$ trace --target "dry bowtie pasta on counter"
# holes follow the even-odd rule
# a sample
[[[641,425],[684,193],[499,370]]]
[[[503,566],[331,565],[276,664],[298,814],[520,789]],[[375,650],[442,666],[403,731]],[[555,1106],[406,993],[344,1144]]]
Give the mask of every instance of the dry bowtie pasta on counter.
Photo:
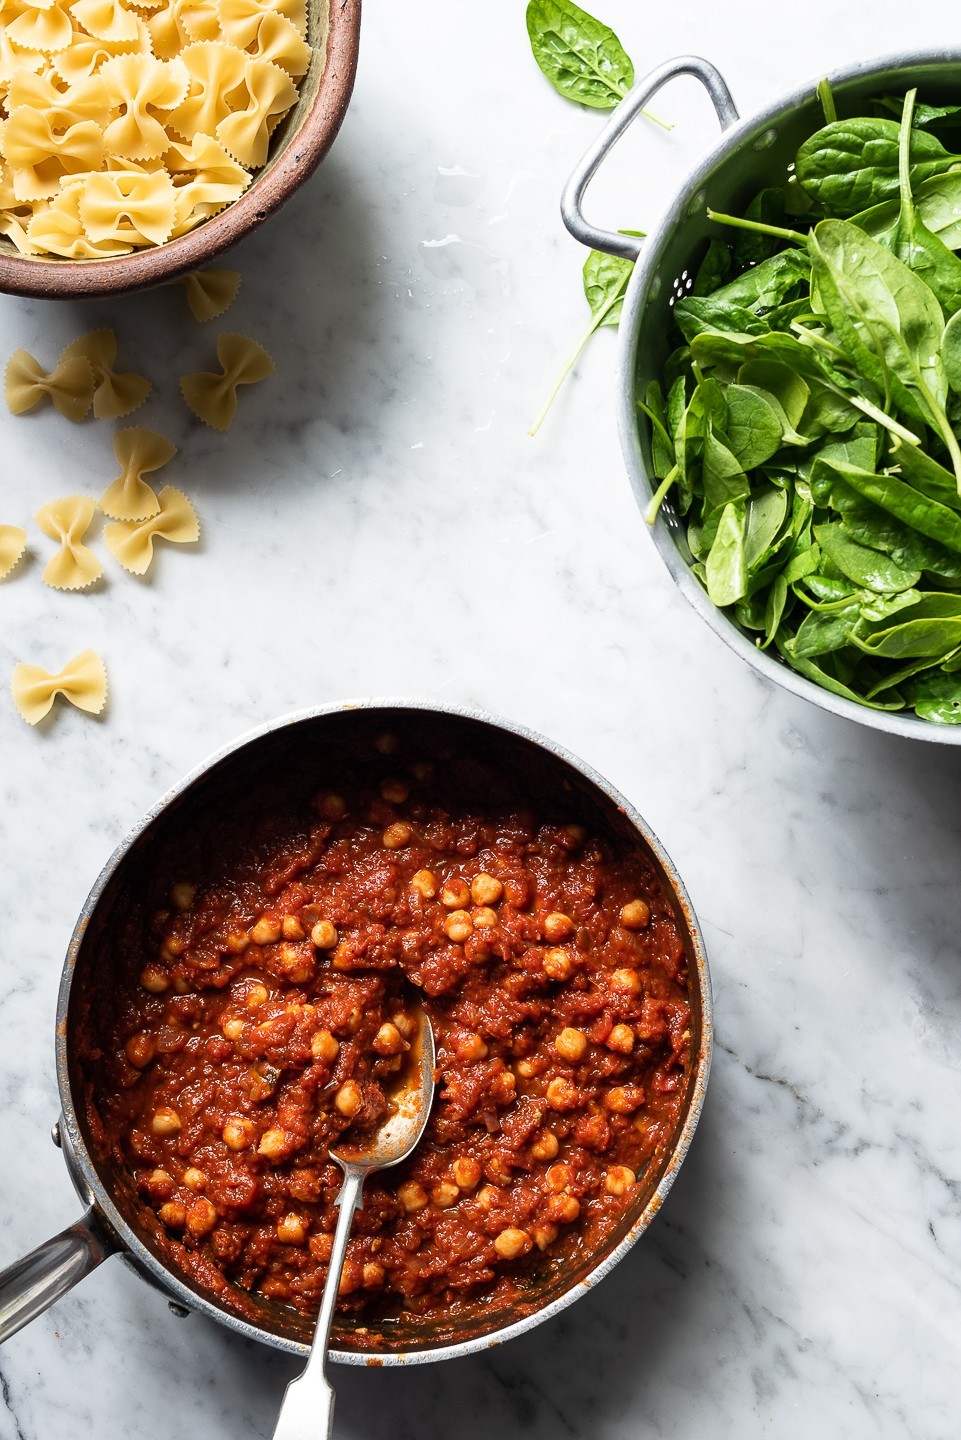
[[[174,283],[184,286],[188,305],[195,319],[199,321],[209,321],[222,315],[232,304],[239,290],[241,279],[239,272],[228,269],[212,267],[202,271],[194,271]]]
[[[226,431],[236,415],[238,386],[261,382],[273,372],[274,364],[266,351],[258,342],[237,334],[222,334],[217,340],[217,354],[221,367],[221,372],[200,372],[184,376],[181,381],[181,391],[188,406],[198,418],[211,427]]]
[[[129,427],[114,434],[114,451],[122,471],[100,498],[99,505],[104,514],[116,521],[140,521],[157,514],[160,509],[158,497],[143,476],[161,469],[177,454],[176,447],[161,434],[139,427]]]
[[[116,431],[112,444],[121,471],[102,493],[98,509],[113,522],[104,527],[102,539],[111,556],[130,573],[143,576],[151,565],[156,539],[186,545],[200,540],[199,520],[187,495],[167,484],[158,495],[144,477],[165,467],[178,452],[174,445],[159,433],[137,425]],[[144,376],[116,371],[118,344],[111,328],[86,333],[64,349],[56,366],[49,373],[25,350],[16,351],[6,367],[5,388],[9,410],[19,416],[48,401],[69,420],[80,424],[92,410],[96,418],[118,418],[141,405],[153,387]],[[225,431],[236,416],[238,387],[262,381],[274,371],[273,361],[261,344],[243,335],[221,334],[216,344],[221,371],[191,374],[181,379],[181,392],[198,419]],[[68,495],[41,506],[34,518],[42,532],[60,544],[42,573],[46,584],[61,591],[86,591],[103,577],[103,564],[84,540],[97,514],[98,502],[87,495]],[[87,650],[55,676],[40,667],[17,665],[11,691],[20,715],[33,725],[45,717],[58,694],[91,713],[100,714],[106,702],[106,683],[102,660]],[[229,307],[237,293],[241,277],[234,271],[219,269],[188,276],[183,282],[189,307],[198,320],[212,319]],[[0,581],[10,574],[26,552],[27,532],[16,525],[0,524]],[[84,682],[98,665],[104,684],[91,690]]]
[[[159,538],[176,543],[193,543],[200,539],[200,529],[196,514],[187,497],[173,487],[167,486],[159,493],[157,513],[138,522],[118,522],[107,525],[104,530],[104,543],[116,561],[131,573],[141,575],[147,572],[153,558],[153,541]]]
[[[77,423],[85,419],[92,408],[95,418],[122,418],[144,403],[152,388],[149,380],[137,374],[116,372],[118,348],[115,333],[109,329],[101,329],[84,335],[64,348],[54,369],[46,374],[39,362],[25,350],[17,350],[6,365],[5,392],[8,406],[14,414],[24,414],[48,400],[65,417]]]
[[[27,532],[22,528],[11,525],[0,525],[0,579],[5,578],[13,569],[25,553],[27,541]]]
[[[306,0],[142,0],[135,6],[111,0],[0,0],[0,95],[4,118],[0,130],[0,230],[21,253],[79,259],[121,255],[183,235],[240,197],[267,158],[273,131],[297,100],[297,84],[310,65]]]
[[[31,725],[35,725],[47,715],[58,695],[62,696],[79,709],[98,716],[105,707],[107,696],[107,676],[103,660],[92,650],[86,650],[72,659],[58,674],[52,674],[38,666],[20,663],[15,667],[11,688],[14,702],[21,716]]]
[[[35,521],[46,536],[60,542],[60,548],[47,565],[43,573],[43,579],[46,584],[58,590],[78,590],[87,588],[102,577],[103,567],[94,552],[83,543],[86,533],[93,521],[97,503],[91,498],[73,494],[48,503],[35,513]]]

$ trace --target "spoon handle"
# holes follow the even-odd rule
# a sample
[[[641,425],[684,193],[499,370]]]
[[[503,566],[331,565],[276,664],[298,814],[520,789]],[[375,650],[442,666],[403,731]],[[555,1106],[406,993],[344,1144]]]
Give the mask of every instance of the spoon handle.
[[[329,1440],[333,1433],[334,1390],[325,1372],[329,1340],[347,1248],[354,1216],[361,1203],[365,1171],[349,1164],[345,1167],[345,1180],[335,1203],[339,1209],[329,1266],[311,1350],[304,1371],[288,1384],[272,1440]]]

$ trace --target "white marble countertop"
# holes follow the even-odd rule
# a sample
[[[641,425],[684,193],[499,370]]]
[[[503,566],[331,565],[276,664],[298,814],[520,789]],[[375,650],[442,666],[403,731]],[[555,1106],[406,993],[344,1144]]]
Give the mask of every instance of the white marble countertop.
[[[338,1370],[338,1434],[358,1440],[478,1440],[493,1433],[582,1440],[725,1440],[957,1436],[961,1327],[961,969],[961,753],[879,736],[769,688],[725,650],[674,591],[632,502],[615,434],[613,333],[598,336],[536,441],[525,434],[562,356],[585,322],[578,248],[560,227],[556,202],[566,174],[602,122],[556,98],[530,61],[520,0],[474,8],[433,0],[412,7],[368,0],[355,100],[328,162],[285,211],[235,254],[244,289],[220,328],[248,330],[273,351],[276,377],[242,397],[242,416],[225,438],[188,420],[175,377],[208,361],[218,326],[196,326],[175,291],[95,305],[0,300],[3,353],[22,345],[49,363],[83,329],[114,324],[126,358],[158,383],[138,421],[166,431],[181,448],[168,477],[194,498],[204,529],[198,552],[165,548],[146,583],[116,570],[95,594],[58,595],[39,581],[49,544],[33,532],[33,558],[0,589],[0,1262],[14,1257],[77,1217],[77,1199],[47,1132],[57,1113],[52,1030],[62,953],[89,886],[117,841],[169,782],[249,726],[288,710],[356,695],[413,695],[493,709],[549,734],[599,768],[639,806],[679,865],[706,928],[717,1000],[717,1053],[706,1109],[690,1156],[662,1216],[610,1279],[557,1320],[486,1356],[406,1372]],[[0,1353],[0,1440],[267,1437],[293,1361],[201,1319],[174,1320],[163,1299],[112,1260]],[[957,28],[954,7],[808,0],[796,22],[767,0],[651,6],[604,0],[603,11],[643,69],[690,48],[721,66],[744,113],[800,82],[874,51],[948,43]],[[20,419],[0,412],[0,521],[22,524],[45,499],[75,490],[97,495],[114,473],[109,424],[74,427],[50,412]],[[708,103],[692,81],[679,81],[658,103],[676,131],[633,133],[597,194],[596,211],[615,225],[645,228],[713,131]],[[99,723],[63,707],[38,734],[19,720],[5,687],[17,659],[58,666],[89,644],[103,651],[111,676],[110,710]]]

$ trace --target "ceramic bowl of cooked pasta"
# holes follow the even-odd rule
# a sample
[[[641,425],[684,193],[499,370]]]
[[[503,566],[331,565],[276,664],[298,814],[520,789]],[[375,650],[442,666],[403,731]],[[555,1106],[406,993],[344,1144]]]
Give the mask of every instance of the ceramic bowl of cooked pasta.
[[[52,0],[46,5],[10,0],[0,34],[0,102],[5,119],[0,132],[0,291],[43,298],[79,298],[146,288],[185,275],[238,242],[282,205],[323,160],[341,124],[352,91],[359,40],[360,0],[152,0],[134,5],[125,0]]]

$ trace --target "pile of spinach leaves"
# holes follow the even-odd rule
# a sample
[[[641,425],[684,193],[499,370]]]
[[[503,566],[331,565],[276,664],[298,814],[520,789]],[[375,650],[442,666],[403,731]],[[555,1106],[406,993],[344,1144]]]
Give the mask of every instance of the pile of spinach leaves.
[[[741,216],[710,215],[729,228],[731,243],[712,239],[689,294],[673,308],[680,344],[638,404],[650,423],[653,468],[659,484],[647,515],[652,522],[666,495],[685,521],[695,572],[715,604],[795,670],[837,695],[882,710],[912,709],[927,721],[961,724],[961,259],[961,161],[949,141],[961,139],[961,108],[919,106],[913,90],[893,110],[890,98],[878,103],[876,114],[838,120],[828,87],[821,86],[827,124],[803,143],[783,185],[762,189]]]

